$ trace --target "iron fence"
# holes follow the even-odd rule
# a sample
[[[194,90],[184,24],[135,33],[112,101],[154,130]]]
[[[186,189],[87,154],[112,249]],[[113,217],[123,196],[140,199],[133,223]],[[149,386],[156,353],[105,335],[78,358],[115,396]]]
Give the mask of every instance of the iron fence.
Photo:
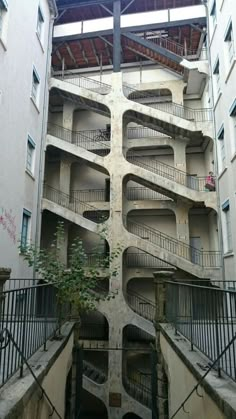
[[[134,311],[146,319],[150,321],[154,321],[156,309],[155,304],[150,300],[146,298],[131,290],[126,291],[126,299],[129,305],[132,309]]]
[[[209,192],[209,189],[206,188],[206,177],[202,177],[192,176],[187,173],[180,170],[174,167],[164,163],[157,160],[151,159],[150,158],[143,160],[143,156],[138,156],[133,153],[130,150],[127,156],[127,160],[131,163],[150,171],[155,173],[172,181],[187,187],[194,190],[202,192]]]
[[[65,74],[62,72],[58,72],[53,76],[56,78],[65,82],[73,84],[81,88],[84,88],[93,92],[98,93],[104,95],[108,94],[111,90],[111,86],[108,84],[103,83],[99,81],[86,77],[77,74],[65,72],[67,73]]]
[[[154,93],[147,91],[136,90],[131,86],[127,84],[123,84],[123,90],[124,94],[128,99],[133,101],[159,110],[163,112],[168,113],[177,117],[192,121],[199,122],[213,121],[213,112],[211,108],[194,109],[171,102],[160,102],[158,96]]]
[[[190,341],[192,350],[194,346],[204,353],[211,362],[215,361],[225,349],[236,333],[236,291],[226,290],[214,287],[196,285],[166,281],[166,317],[167,321],[173,324],[176,330],[186,337]],[[234,341],[219,360],[216,367],[220,376],[221,370],[236,382],[236,342]]]
[[[1,331],[6,330],[10,333],[14,341],[20,349],[21,354],[16,348],[11,339],[8,339],[4,332],[0,344],[0,387],[4,385],[19,369],[20,371],[20,376],[23,376],[24,359],[28,360],[42,345],[46,351],[47,340],[51,337],[56,334],[62,320],[66,314],[65,310],[62,311],[60,306],[57,301],[55,288],[49,284],[40,285],[4,291],[0,297],[0,327]]]
[[[109,141],[108,140],[102,130],[90,131],[76,131],[70,130],[56,124],[48,123],[48,134],[56,137],[71,144],[81,147],[87,150],[95,153],[101,155],[108,155],[110,146],[109,142],[105,144],[103,141]]]
[[[198,265],[205,268],[220,268],[222,263],[221,260],[221,252],[217,251],[202,251],[195,248],[183,242],[165,234],[149,226],[132,221],[128,218],[127,227],[128,231],[142,238],[147,239],[152,243],[160,247],[177,256],[188,260],[194,264]]]
[[[57,204],[72,211],[85,217],[86,218],[98,223],[104,222],[105,218],[101,211],[96,208],[69,195],[46,184],[44,184],[43,195],[44,198]]]

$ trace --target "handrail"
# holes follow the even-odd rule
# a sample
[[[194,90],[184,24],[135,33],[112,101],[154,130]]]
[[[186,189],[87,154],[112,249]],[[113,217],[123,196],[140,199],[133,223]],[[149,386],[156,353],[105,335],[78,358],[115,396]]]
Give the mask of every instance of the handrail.
[[[135,154],[130,151],[127,156],[127,161],[136,165],[142,167],[159,175],[194,190],[201,191],[201,192],[205,191],[209,192],[209,190],[205,188],[206,182],[206,177],[200,177],[196,176],[196,177],[189,174],[174,167],[160,161],[154,159],[148,158],[148,161],[143,161],[138,157],[143,157]]]
[[[157,102],[157,95],[154,93],[147,92],[140,90],[135,89],[135,88],[128,84],[123,84],[123,88],[124,94],[128,99],[146,106],[152,107],[159,110],[176,116],[188,120],[198,122],[213,121],[213,112],[211,108],[194,109],[172,102]]]
[[[66,74],[63,73],[65,72],[57,72],[57,74],[53,76],[53,77],[63,81],[66,82],[71,83],[80,87],[83,88],[90,90],[90,91],[102,94],[108,94],[111,90],[111,85],[86,77],[77,74],[66,72]],[[68,75],[69,73],[69,77],[67,77]]]
[[[85,212],[92,213],[95,215],[95,219],[97,223],[100,223],[105,221],[104,217],[99,214],[100,210],[95,207],[82,201],[80,201],[74,197],[72,197],[68,194],[65,193],[46,184],[44,184],[43,191],[43,198],[47,199],[57,204],[74,212],[83,216],[85,216]]]
[[[217,268],[221,267],[221,253],[218,251],[202,251],[196,248],[157,230],[152,227],[132,221],[128,218],[127,227],[129,232],[138,236],[142,238],[146,237],[155,245],[159,246],[163,248],[169,252],[189,261],[196,265],[203,267],[208,268],[212,267]]]
[[[123,260],[126,267],[130,268],[134,267],[135,268],[139,267],[151,269],[150,268],[170,267],[170,265],[166,262],[151,255],[145,252],[138,251],[140,252],[133,253],[129,252],[124,254],[124,258]]]
[[[165,200],[172,201],[172,199],[168,197],[150,189],[145,187],[127,187],[125,195],[128,200]],[[85,202],[108,202],[106,195],[106,189],[85,189],[71,190],[70,192],[72,197],[74,197],[79,200]]]
[[[186,48],[182,45],[174,41],[167,38],[160,37],[156,38],[150,36],[145,38],[147,40],[151,42],[155,43],[179,56],[186,57],[194,55],[197,55],[198,50],[197,49],[193,49],[186,47]]]
[[[125,294],[128,303],[133,310],[138,314],[150,321],[154,321],[156,309],[155,304],[150,300],[145,297],[144,297],[133,291],[127,290]]]
[[[94,152],[102,148],[104,151],[108,151],[110,147],[109,143],[106,144],[102,142],[105,141],[104,134],[100,130],[92,131],[80,131],[70,130],[59,125],[48,122],[48,134],[54,136],[72,144]],[[92,136],[91,134],[92,132],[97,135]]]
[[[141,374],[139,370],[129,369],[127,372],[127,376],[123,376],[123,383],[126,390],[132,397],[149,408],[151,408],[152,404],[152,393],[151,386],[149,386],[147,380],[143,379],[144,375]]]

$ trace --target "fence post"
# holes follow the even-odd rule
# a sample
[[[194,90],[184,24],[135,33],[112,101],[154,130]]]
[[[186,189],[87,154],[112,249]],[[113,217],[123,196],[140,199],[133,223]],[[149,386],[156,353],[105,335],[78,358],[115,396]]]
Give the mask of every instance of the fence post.
[[[164,360],[162,354],[160,342],[160,324],[166,321],[166,280],[172,280],[175,273],[175,271],[172,267],[171,269],[166,268],[166,269],[161,268],[153,273],[154,277],[155,290],[156,310],[154,325],[156,330],[156,344],[157,362],[156,366],[157,370],[157,377],[158,385],[157,383],[158,392],[160,397],[161,398],[157,397],[157,419],[166,419],[166,401],[168,398],[168,387],[166,384],[166,375],[164,369]]]

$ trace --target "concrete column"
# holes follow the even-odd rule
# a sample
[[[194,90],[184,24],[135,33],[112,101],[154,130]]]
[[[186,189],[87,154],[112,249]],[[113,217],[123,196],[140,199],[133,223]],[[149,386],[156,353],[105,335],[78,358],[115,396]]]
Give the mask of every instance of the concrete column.
[[[68,141],[71,140],[72,143],[73,138],[72,134],[73,128],[73,116],[75,108],[75,104],[69,101],[65,101],[63,105],[63,128],[64,128],[69,131],[66,131],[66,137]]]
[[[71,170],[71,166],[72,162],[70,160],[66,159],[61,159],[60,164],[59,184],[59,188],[62,193],[69,195],[70,193],[70,186]]]
[[[186,143],[187,145],[186,141],[177,139],[174,145],[174,165],[177,169],[182,171],[186,173]]]
[[[160,324],[166,321],[165,313],[166,297],[166,286],[165,281],[169,280],[173,280],[175,272],[173,269],[163,269],[161,268],[154,273],[155,294],[156,302],[156,314],[155,318],[156,340],[157,362],[157,382],[158,394],[161,396],[158,400],[158,419],[167,419],[168,393],[168,384],[166,375],[164,369],[164,359],[161,351],[160,340]]]
[[[11,269],[5,268],[0,268],[0,319],[1,321],[2,307],[2,302],[4,297],[2,295],[3,290],[5,282],[10,279]]]
[[[58,245],[60,246],[59,257],[60,255],[60,260],[66,267],[67,265],[68,256],[67,258],[68,249],[68,239],[69,221],[68,223],[65,219],[64,224],[64,235],[62,239]]]
[[[189,244],[190,237],[189,228],[189,210],[191,206],[185,204],[181,201],[177,201],[176,208],[175,207],[176,223],[176,231],[177,239],[188,244]]]
[[[172,96],[172,102],[177,104],[182,105],[184,104],[184,89],[185,85],[182,84],[171,88]]]

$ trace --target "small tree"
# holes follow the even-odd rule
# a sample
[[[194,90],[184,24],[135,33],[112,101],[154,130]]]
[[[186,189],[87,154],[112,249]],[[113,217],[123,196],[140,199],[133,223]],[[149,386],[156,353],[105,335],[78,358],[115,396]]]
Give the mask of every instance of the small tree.
[[[24,249],[24,258],[30,267],[34,267],[40,278],[49,283],[54,285],[57,291],[57,296],[60,303],[70,303],[78,312],[91,310],[95,308],[97,302],[102,299],[109,299],[115,296],[110,294],[106,295],[99,293],[99,286],[101,269],[110,269],[110,263],[115,261],[121,250],[119,246],[113,253],[102,258],[97,249],[93,252],[93,264],[88,266],[88,258],[85,252],[82,241],[78,238],[74,239],[69,250],[69,267],[65,266],[61,259],[61,251],[64,238],[64,222],[58,222],[52,243],[48,249],[40,249],[30,245]],[[108,276],[116,276],[118,271],[116,268],[109,272]],[[104,229],[100,236],[104,240]]]

